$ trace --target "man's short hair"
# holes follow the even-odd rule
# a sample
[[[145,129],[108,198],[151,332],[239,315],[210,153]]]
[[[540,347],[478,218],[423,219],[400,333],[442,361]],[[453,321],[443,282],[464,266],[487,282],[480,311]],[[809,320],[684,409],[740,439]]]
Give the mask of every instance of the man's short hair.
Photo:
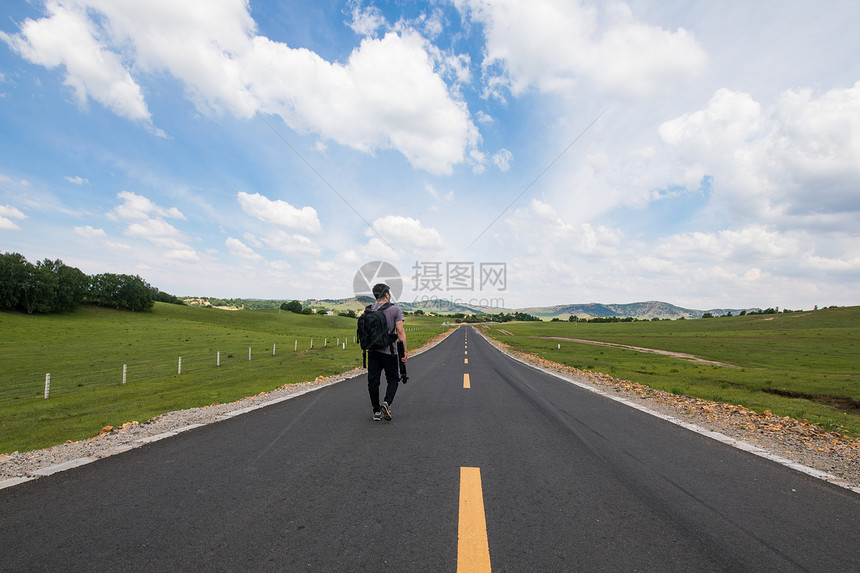
[[[374,285],[372,291],[374,296],[377,301],[384,297],[386,293],[390,291],[390,289],[387,284],[382,283]]]

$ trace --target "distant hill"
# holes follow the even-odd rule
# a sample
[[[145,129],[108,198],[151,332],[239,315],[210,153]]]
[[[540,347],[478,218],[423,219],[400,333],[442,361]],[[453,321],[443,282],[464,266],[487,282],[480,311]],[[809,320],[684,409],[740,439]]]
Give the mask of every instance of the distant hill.
[[[510,312],[510,309],[490,309],[482,308],[478,306],[462,304],[454,304],[450,301],[440,299],[436,301],[420,301],[412,303],[406,302],[398,303],[403,309],[412,311],[420,309],[426,312],[430,312],[440,314],[453,314],[457,313],[470,314]]]
[[[707,311],[715,316],[722,316],[730,312],[735,316],[743,311],[758,311],[758,308],[743,308],[739,309],[717,308],[703,310],[684,308],[660,301],[652,301],[623,304],[605,304],[597,303],[558,305],[545,307],[533,307],[513,309],[488,309],[473,305],[461,304],[453,304],[449,301],[440,299],[435,301],[399,302],[398,305],[405,311],[413,312],[420,309],[426,313],[449,314],[459,313],[468,314],[476,314],[487,312],[495,314],[500,312],[511,313],[518,311],[546,319],[559,318],[565,320],[572,316],[583,318],[608,317],[631,317],[640,319],[665,318],[673,319],[684,318],[688,319],[699,318]],[[368,297],[353,298],[339,299],[309,300],[303,301],[303,306],[322,306],[334,310],[345,310],[352,309],[358,311],[373,301]]]
[[[647,320],[654,318],[667,319],[686,319],[699,318],[706,312],[716,316],[722,316],[730,312],[735,316],[743,311],[758,311],[758,308],[735,309],[719,308],[700,310],[679,307],[665,302],[653,301],[619,304],[586,303],[512,309],[504,308],[489,309],[467,304],[454,304],[449,300],[437,300],[411,302],[402,301],[397,304],[405,311],[410,312],[421,310],[426,313],[447,314],[513,313],[517,311],[540,317],[547,320],[554,318],[566,320],[572,315],[581,318],[614,317],[622,318],[629,317]],[[374,301],[371,297],[362,296],[338,299],[308,299],[300,301],[304,307],[323,308],[337,312],[352,310],[359,312]],[[186,299],[186,303],[250,309],[276,308],[284,301],[247,299],[231,299],[227,300],[200,298],[198,299]]]
[[[624,304],[605,304],[597,303],[562,305],[546,307],[536,307],[519,309],[520,311],[544,318],[557,318],[566,319],[571,316],[582,318],[609,317],[631,317],[640,319],[665,318],[673,319],[684,318],[700,318],[704,313],[709,312],[715,316],[721,316],[731,312],[734,316],[743,311],[754,311],[761,310],[757,308],[737,309],[710,309],[704,310],[683,308],[668,303],[657,301],[649,301]]]
[[[437,301],[420,301],[411,303],[406,301],[397,302],[403,311],[413,312],[420,309],[426,313],[445,314],[461,313],[466,314],[477,314],[486,310],[476,306],[453,304],[449,301],[441,300]],[[357,312],[364,309],[367,305],[374,302],[373,297],[363,296],[340,299],[308,299],[301,301],[302,306],[316,308],[322,307],[336,311],[353,310]],[[491,312],[508,311],[508,309],[498,309]]]

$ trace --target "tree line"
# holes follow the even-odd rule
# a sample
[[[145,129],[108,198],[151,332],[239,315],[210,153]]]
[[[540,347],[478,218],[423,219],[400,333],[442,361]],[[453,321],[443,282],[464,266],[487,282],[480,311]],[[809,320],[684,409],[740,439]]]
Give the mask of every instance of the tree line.
[[[319,314],[325,314],[329,311],[324,307],[311,308],[303,306],[303,304],[297,300],[295,300],[282,302],[279,308],[282,310],[304,315]],[[340,311],[335,314],[342,317],[357,318],[357,314],[354,310],[350,309],[345,311]]]
[[[463,313],[455,313],[447,316],[454,319],[458,323],[471,323],[494,322],[500,323],[514,321],[541,321],[539,317],[517,311],[513,313],[498,313],[494,314],[488,313],[482,313],[467,315]]]
[[[87,304],[136,311],[144,311],[152,308],[155,301],[183,304],[180,300],[151,286],[139,276],[107,273],[87,275],[78,269],[64,264],[61,260],[45,259],[32,264],[21,253],[0,253],[0,310],[16,310],[29,313],[54,313],[70,311]]]

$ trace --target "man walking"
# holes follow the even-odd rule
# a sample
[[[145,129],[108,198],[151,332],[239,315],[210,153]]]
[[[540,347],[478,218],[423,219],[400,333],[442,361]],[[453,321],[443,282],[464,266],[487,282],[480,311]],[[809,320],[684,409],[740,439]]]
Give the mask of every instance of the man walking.
[[[406,338],[403,323],[403,315],[401,309],[392,303],[390,290],[387,285],[381,283],[375,285],[372,290],[376,302],[366,308],[365,312],[372,311],[382,312],[386,320],[387,333],[391,342],[380,348],[368,350],[368,387],[373,413],[373,420],[378,421],[383,418],[388,421],[392,419],[391,408],[399,383],[399,371],[398,358],[405,364],[407,360],[406,353]],[[383,369],[386,377],[387,385],[384,401],[379,405],[379,388]],[[401,341],[403,346],[402,356],[398,357],[396,344],[397,340]]]

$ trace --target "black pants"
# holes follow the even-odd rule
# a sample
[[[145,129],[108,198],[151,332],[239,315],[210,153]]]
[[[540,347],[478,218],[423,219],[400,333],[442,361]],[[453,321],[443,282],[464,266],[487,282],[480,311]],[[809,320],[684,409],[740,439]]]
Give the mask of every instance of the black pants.
[[[379,393],[379,389],[382,372],[384,369],[387,383],[387,387],[384,400],[390,405],[392,404],[399,384],[399,366],[397,362],[398,358],[397,354],[389,354],[373,351],[368,351],[368,388],[374,413],[380,411]]]

